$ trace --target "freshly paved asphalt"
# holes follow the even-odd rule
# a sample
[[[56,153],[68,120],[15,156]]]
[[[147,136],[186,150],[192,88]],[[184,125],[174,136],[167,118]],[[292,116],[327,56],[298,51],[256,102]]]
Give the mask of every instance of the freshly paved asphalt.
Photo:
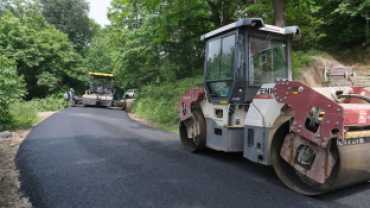
[[[243,158],[241,154],[231,154],[208,150],[204,152],[195,154],[186,152],[182,146],[177,133],[167,132],[143,125],[129,118],[126,112],[99,108],[76,108],[66,109],[53,115],[34,128],[21,145],[16,159],[21,175],[21,189],[30,199],[34,207],[129,207],[172,207],[176,208],[189,207],[193,208],[240,207],[370,207],[370,182],[317,197],[308,197],[297,194],[287,189],[277,177],[274,172],[273,168],[253,163]]]

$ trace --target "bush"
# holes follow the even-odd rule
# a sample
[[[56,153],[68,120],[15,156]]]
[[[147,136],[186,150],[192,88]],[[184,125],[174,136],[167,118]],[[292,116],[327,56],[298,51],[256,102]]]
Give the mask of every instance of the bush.
[[[59,93],[61,94],[54,94],[49,97],[42,99],[34,99],[27,102],[31,105],[37,110],[37,112],[56,111],[61,110],[70,105],[68,101],[63,98],[63,93]]]
[[[293,80],[298,76],[300,71],[304,69],[308,66],[314,62],[315,62],[315,58],[312,57],[309,53],[301,51],[294,51],[292,54],[292,68]]]
[[[25,91],[25,87],[24,80],[22,76],[18,76],[15,63],[13,60],[9,59],[4,56],[0,55],[0,124],[7,126],[12,123],[14,118],[9,110],[9,106],[21,100],[24,95]]]
[[[177,109],[178,102],[181,97],[186,91],[188,89],[195,86],[194,83],[203,82],[203,76],[197,76],[195,77],[187,78],[179,80],[163,82],[161,83],[153,83],[140,89],[139,94],[136,99],[132,107],[132,112],[137,113],[138,116],[144,119],[158,123],[158,128],[168,130],[177,131],[177,126],[179,119]]]
[[[13,119],[9,126],[14,128],[17,127],[28,125],[32,125],[38,122],[38,117],[36,108],[29,102],[18,102],[11,105],[10,111],[9,111],[13,118]]]

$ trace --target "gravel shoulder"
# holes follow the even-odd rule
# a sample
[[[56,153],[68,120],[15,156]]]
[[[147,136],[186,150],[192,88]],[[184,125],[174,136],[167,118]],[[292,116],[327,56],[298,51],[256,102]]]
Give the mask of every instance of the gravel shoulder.
[[[14,160],[20,145],[27,136],[30,133],[34,126],[25,126],[18,128],[15,132],[11,132],[12,136],[9,138],[0,138],[0,202],[0,207],[4,207],[29,208],[33,206],[29,201],[27,197],[23,197],[24,193],[19,191],[21,185],[19,181],[19,170],[17,170],[17,166]],[[38,114],[41,121],[54,114],[56,112],[43,112]]]

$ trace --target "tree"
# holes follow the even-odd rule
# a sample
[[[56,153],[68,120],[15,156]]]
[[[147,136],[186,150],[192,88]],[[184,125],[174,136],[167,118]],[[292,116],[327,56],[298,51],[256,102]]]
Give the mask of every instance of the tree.
[[[56,28],[67,34],[70,42],[75,46],[76,50],[82,54],[83,47],[88,45],[95,33],[99,30],[100,26],[88,17],[89,9],[89,3],[85,0],[41,0],[42,9],[42,13],[45,18],[50,24],[55,25]]]
[[[231,23],[241,17],[245,16],[243,12],[243,4],[249,0],[188,0],[190,1],[176,0],[172,1],[158,0],[154,1],[150,0],[113,0],[108,16],[116,30],[118,38],[114,38],[114,41],[120,40],[126,43],[121,48],[117,48],[113,54],[114,58],[114,70],[115,74],[122,74],[124,82],[128,82],[128,77],[132,78],[137,77],[142,83],[158,82],[175,79],[181,77],[188,76],[192,76],[203,73],[203,58],[202,52],[204,48],[204,42],[199,42],[199,37],[203,34],[221,26]],[[136,62],[140,59],[140,63]]]
[[[15,1],[9,3],[7,9],[0,18],[0,53],[12,58],[17,62],[17,73],[23,76],[26,83],[26,88],[28,92],[27,98],[30,99],[33,97],[42,97],[65,88],[69,87],[69,84],[76,84],[76,80],[83,80],[86,75],[85,69],[82,66],[83,60],[81,56],[74,51],[73,47],[69,44],[67,35],[57,30],[54,26],[47,23],[36,5],[30,3],[26,1]],[[27,8],[27,12],[20,12],[14,3],[19,3],[23,3],[23,8]]]
[[[335,9],[333,13],[340,14],[351,17],[352,18],[356,17],[360,17],[364,18],[366,23],[365,26],[365,34],[366,42],[370,41],[369,40],[369,23],[370,17],[369,13],[370,9],[370,1],[366,0],[350,0],[352,1],[344,0],[337,0],[334,2],[338,3],[338,8]]]
[[[285,27],[286,25],[286,17],[285,6],[286,0],[273,0],[274,18],[274,25],[281,27]]]
[[[109,25],[105,28],[104,28],[95,35],[91,42],[90,46],[85,48],[85,52],[86,56],[84,63],[85,68],[86,68],[90,71],[101,72],[112,73],[114,68],[113,63],[113,58],[112,60],[114,50],[111,49],[115,47],[113,46],[110,41],[111,40],[112,30],[110,26]]]

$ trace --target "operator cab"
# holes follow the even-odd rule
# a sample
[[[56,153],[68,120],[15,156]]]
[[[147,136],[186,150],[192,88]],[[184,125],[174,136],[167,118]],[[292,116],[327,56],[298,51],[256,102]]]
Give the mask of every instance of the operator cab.
[[[296,26],[292,26],[283,28],[265,24],[262,18],[246,18],[238,21],[215,30],[201,36],[201,40],[206,42],[206,54],[204,80],[207,96],[213,104],[247,103],[252,101],[257,92],[264,83],[274,83],[274,80],[279,78],[283,79],[292,80],[291,65],[291,45],[290,40],[300,39],[300,29]]]
[[[115,89],[114,84],[115,76],[111,74],[99,73],[94,72],[90,72],[89,75],[89,81],[90,85],[89,90],[89,94],[99,94],[112,95],[115,93]]]

